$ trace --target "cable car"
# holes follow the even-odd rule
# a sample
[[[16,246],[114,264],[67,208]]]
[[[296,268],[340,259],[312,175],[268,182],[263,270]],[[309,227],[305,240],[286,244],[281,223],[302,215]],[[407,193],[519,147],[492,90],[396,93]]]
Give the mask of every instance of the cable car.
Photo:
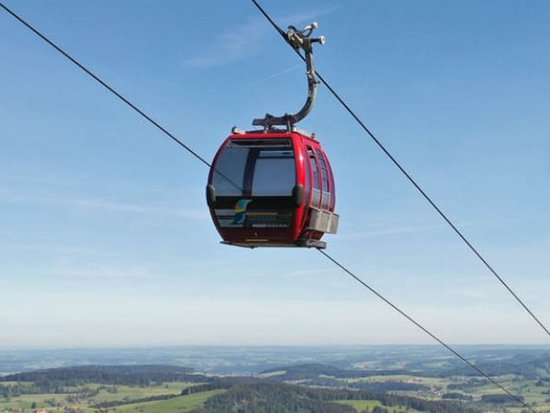
[[[214,223],[225,244],[246,247],[303,247],[326,248],[326,243],[320,239],[326,233],[336,233],[339,217],[335,212],[335,185],[331,167],[327,156],[318,140],[312,135],[297,129],[294,125],[309,113],[315,100],[316,80],[313,65],[311,44],[315,42],[324,43],[324,38],[310,39],[311,31],[318,26],[314,23],[300,32],[291,26],[286,39],[297,49],[304,49],[306,57],[309,92],[305,106],[296,114],[277,117],[268,114],[263,118],[254,120],[252,125],[263,126],[263,129],[245,132],[235,128],[217,152],[211,166],[207,187],[207,201]],[[275,128],[276,125],[285,125],[286,129]]]

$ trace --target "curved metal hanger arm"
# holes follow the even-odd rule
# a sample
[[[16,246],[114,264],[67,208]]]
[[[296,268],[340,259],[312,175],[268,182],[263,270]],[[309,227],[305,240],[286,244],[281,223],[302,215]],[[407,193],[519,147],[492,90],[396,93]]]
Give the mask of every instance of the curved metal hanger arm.
[[[274,116],[270,114],[266,114],[264,118],[256,119],[253,120],[253,125],[258,126],[263,126],[266,131],[276,125],[281,125],[286,126],[289,131],[294,127],[294,125],[306,117],[312,109],[315,102],[317,84],[319,83],[315,75],[313,56],[313,43],[325,44],[325,37],[321,36],[317,38],[310,38],[312,31],[318,27],[318,23],[314,22],[301,30],[297,30],[294,26],[290,26],[286,34],[287,40],[297,51],[303,50],[305,54],[305,58],[307,71],[306,72],[308,83],[308,93],[306,101],[301,109],[296,114],[286,114],[282,116]]]

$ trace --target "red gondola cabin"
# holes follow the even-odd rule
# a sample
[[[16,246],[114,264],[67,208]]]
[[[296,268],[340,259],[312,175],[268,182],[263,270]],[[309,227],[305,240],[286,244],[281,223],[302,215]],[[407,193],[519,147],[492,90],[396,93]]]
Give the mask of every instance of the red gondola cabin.
[[[335,203],[335,192],[333,175],[326,155],[318,141],[302,132],[272,130],[267,132],[236,132],[227,138],[215,156],[208,179],[207,200],[214,223],[225,243],[245,247],[290,246],[325,248],[325,243],[320,240],[324,233],[336,233],[339,216],[334,213]]]
[[[324,233],[336,233],[339,216],[334,213],[335,203],[334,180],[329,162],[318,141],[302,132],[297,132],[295,124],[303,119],[311,110],[315,101],[317,81],[313,61],[312,45],[316,43],[323,44],[325,40],[323,36],[316,38],[309,37],[318,26],[316,22],[299,31],[291,25],[286,35],[287,40],[297,51],[304,50],[307,69],[308,95],[304,106],[295,115],[287,114],[277,117],[268,114],[263,118],[253,120],[253,125],[262,126],[264,130],[242,133],[234,128],[232,135],[227,138],[218,151],[211,166],[207,188],[207,200],[214,223],[225,243],[245,247],[276,246],[290,246],[324,248],[325,244],[321,239]],[[274,129],[275,125],[286,126],[286,130]]]

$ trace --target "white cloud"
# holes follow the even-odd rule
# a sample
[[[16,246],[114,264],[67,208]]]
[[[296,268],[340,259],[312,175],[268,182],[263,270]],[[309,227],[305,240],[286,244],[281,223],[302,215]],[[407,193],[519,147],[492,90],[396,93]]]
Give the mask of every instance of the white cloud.
[[[81,264],[77,265],[67,264],[63,264],[52,271],[52,275],[59,277],[84,278],[103,278],[111,280],[114,279],[124,279],[128,278],[135,279],[155,279],[154,275],[147,269],[141,266],[120,266],[101,264]]]
[[[201,209],[176,209],[160,205],[153,205],[142,203],[132,203],[94,199],[80,199],[78,200],[66,200],[65,203],[78,207],[93,210],[117,213],[117,212],[124,213],[151,214],[157,215],[176,216],[189,219],[210,219],[206,207]]]
[[[194,209],[179,209],[159,204],[155,204],[132,202],[116,201],[98,198],[71,198],[25,195],[4,192],[0,194],[0,203],[15,204],[33,204],[52,205],[94,211],[113,213],[136,214],[148,214],[164,216],[173,216],[188,219],[199,220],[209,220],[210,218],[206,208]]]
[[[66,257],[58,258],[56,263],[49,265],[43,265],[41,269],[18,270],[1,270],[0,273],[9,273],[10,277],[16,275],[22,282],[30,277],[37,282],[39,280],[44,281],[59,278],[65,281],[71,279],[76,282],[77,278],[81,280],[90,279],[119,280],[124,279],[151,280],[160,278],[149,269],[142,265],[122,265],[111,263],[103,263],[85,262],[82,260],[76,263]]]
[[[249,57],[256,55],[260,50],[265,36],[269,29],[261,19],[257,18],[250,18],[244,23],[234,27],[230,30],[215,36],[213,41],[206,48],[202,55],[188,59],[184,62],[187,66],[197,68],[205,68],[223,65]]]
[[[59,255],[71,255],[100,256],[111,256],[114,254],[101,251],[93,247],[61,245],[43,244],[26,244],[14,243],[12,244],[0,244],[0,248],[14,251],[35,252],[44,252]]]
[[[297,65],[291,66],[286,68],[270,74],[264,77],[251,82],[251,85],[257,85],[285,75],[286,74],[294,71],[300,69],[300,68],[305,70],[303,64],[295,64]]]
[[[359,232],[355,233],[341,234],[339,238],[342,240],[347,240],[361,238],[371,237],[386,236],[401,235],[413,233],[424,232],[438,230],[445,228],[445,224],[429,224],[425,225],[417,225],[394,227],[375,229],[368,231]]]
[[[213,40],[205,47],[205,51],[201,55],[190,58],[184,61],[184,65],[195,68],[206,68],[220,66],[254,56],[261,52],[267,37],[273,29],[270,24],[261,16],[250,17],[242,24],[235,26],[218,35],[214,36]],[[300,26],[301,23],[308,24],[316,18],[333,12],[338,8],[334,7],[318,9],[303,13],[298,13],[274,19],[284,31],[289,24]]]
[[[299,12],[277,18],[275,20],[284,31],[289,25],[293,25],[299,28],[308,24],[312,22],[316,19],[323,16],[330,14],[338,10],[340,6],[335,5],[327,6],[308,11],[309,12]]]
[[[295,270],[289,272],[283,275],[289,279],[297,278],[300,279],[313,279],[318,280],[322,276],[333,275],[335,271],[333,268],[308,268],[310,269]]]

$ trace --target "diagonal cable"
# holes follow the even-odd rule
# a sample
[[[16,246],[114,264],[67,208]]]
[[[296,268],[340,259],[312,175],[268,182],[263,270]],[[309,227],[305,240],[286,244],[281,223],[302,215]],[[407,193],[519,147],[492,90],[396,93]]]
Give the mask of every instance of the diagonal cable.
[[[70,55],[1,2],[0,7],[2,8],[38,36],[108,90],[116,96],[127,105],[152,124],[205,165],[211,168],[211,164],[139,108],[77,60]],[[461,355],[440,339],[409,316],[395,305],[348,270],[341,264],[326,253],[321,250],[318,250],[331,261],[368,289],[414,324],[483,376],[500,388],[509,396],[514,400],[520,403],[529,410],[534,412],[529,405],[524,402],[518,397],[514,395],[503,386]],[[255,0],[252,0],[256,5],[280,33],[284,35],[274,22],[263,10]],[[341,100],[324,80],[318,75],[322,81],[335,95],[340,100]],[[348,109],[352,115],[351,109]]]
[[[156,121],[151,116],[146,113],[115,89],[59,46],[17,14],[6,6],[0,0],[0,8],[2,8],[35,34],[39,37],[92,78],[136,112],[172,140],[206,166],[212,169],[212,165],[194,150]],[[242,191],[241,187],[230,178],[214,167],[214,172],[220,176],[231,185],[240,191]]]
[[[421,195],[450,227],[474,254],[494,276],[508,291],[532,318],[544,331],[550,337],[550,331],[545,325],[513,290],[508,284],[488,262],[477,249],[422,188],[411,175],[372,132],[369,129],[366,125],[343,99],[327,81],[316,70],[316,74],[321,83],[325,85],[330,92],[367,134]],[[269,22],[288,44],[286,34],[276,23],[256,0],[251,0],[259,11]],[[293,49],[300,57],[302,60],[306,60],[294,47]]]
[[[433,339],[473,369],[480,375],[487,379],[496,386],[505,392],[510,398],[519,403],[533,413],[535,411],[518,396],[511,393],[507,388],[478,367],[425,327],[376,290],[370,286],[341,263],[324,251],[320,249],[317,250],[334,264],[384,302]]]
[[[22,24],[47,43],[66,58],[74,64],[122,101],[128,106],[140,115],[171,139],[187,151],[206,166],[211,167],[210,163],[156,121],[151,117],[98,76],[59,46],[1,2],[0,3],[0,7],[12,16]]]

